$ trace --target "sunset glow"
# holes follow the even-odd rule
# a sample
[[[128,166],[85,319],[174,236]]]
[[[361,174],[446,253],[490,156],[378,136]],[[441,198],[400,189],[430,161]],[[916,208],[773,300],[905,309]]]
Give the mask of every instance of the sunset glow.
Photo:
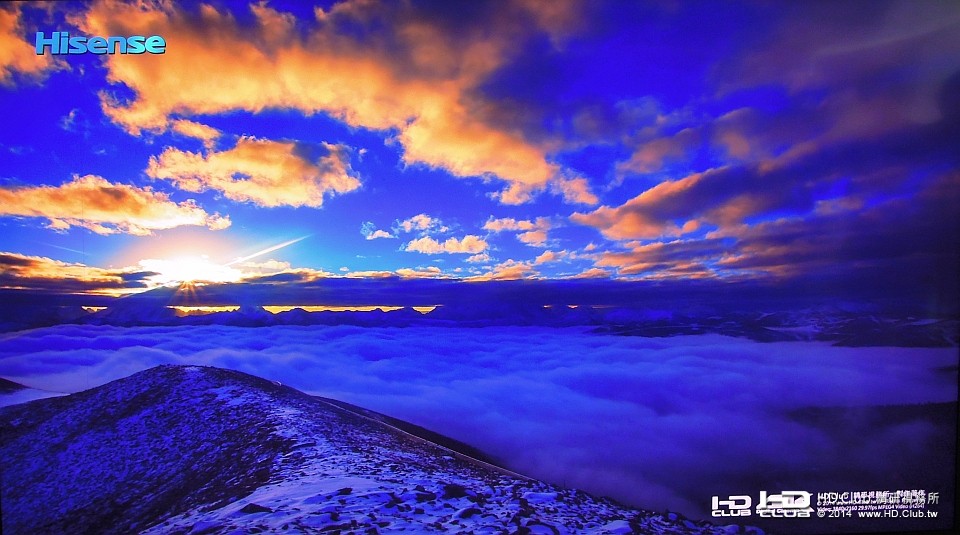
[[[902,269],[932,277],[956,266],[955,255],[938,248],[955,229],[958,177],[953,139],[958,35],[960,16],[949,3],[924,3],[924,10],[899,8],[853,29],[828,7],[765,9],[752,2],[737,2],[721,15],[699,3],[672,10],[658,4],[623,6],[574,2],[508,2],[498,8],[479,4],[472,16],[451,18],[414,3],[322,3],[307,14],[282,3],[133,3],[105,0],[89,3],[56,3],[50,8],[64,23],[50,25],[41,4],[4,5],[4,49],[14,51],[0,59],[5,124],[29,125],[0,134],[6,177],[0,184],[0,225],[6,225],[4,250],[53,266],[89,293],[120,295],[180,282],[235,284],[260,280],[288,286],[341,277],[486,281],[547,280],[793,284],[802,281],[893,283]],[[166,45],[163,55],[36,55],[33,30],[84,35],[163,35]],[[4,263],[3,288],[38,286],[35,270]],[[662,33],[666,27],[684,28],[683,35]]]
[[[954,520],[960,313],[960,2],[947,0],[714,1],[624,0],[30,0],[0,3],[0,424],[3,533],[96,532],[254,533],[290,531],[532,533],[800,534],[948,528]],[[919,500],[901,518],[852,517],[803,500],[838,493]],[[407,481],[399,473],[422,455],[426,472]],[[434,469],[477,470],[478,477],[440,476]],[[590,502],[600,508],[596,522],[575,512]]]
[[[197,257],[184,257],[169,259],[146,259],[139,263],[145,269],[157,273],[149,278],[157,284],[164,285],[174,283],[205,282],[223,283],[228,282],[238,282],[243,274],[238,270],[225,265],[218,265],[205,256]]]

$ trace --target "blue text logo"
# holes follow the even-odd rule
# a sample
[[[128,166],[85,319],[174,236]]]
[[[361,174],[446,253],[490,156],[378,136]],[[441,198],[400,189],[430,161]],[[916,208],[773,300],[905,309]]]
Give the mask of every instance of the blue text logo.
[[[48,49],[52,55],[97,54],[161,54],[165,53],[166,42],[163,37],[156,35],[148,37],[137,35],[127,37],[119,36],[102,37],[96,36],[92,37],[78,36],[70,37],[68,32],[52,32],[50,37],[46,37],[45,32],[37,32],[35,43],[36,55],[44,55]]]

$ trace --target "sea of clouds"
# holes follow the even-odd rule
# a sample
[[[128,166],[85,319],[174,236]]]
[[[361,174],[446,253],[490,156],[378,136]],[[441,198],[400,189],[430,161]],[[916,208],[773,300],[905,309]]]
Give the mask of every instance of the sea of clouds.
[[[511,468],[542,479],[603,494],[649,509],[670,509],[694,517],[709,517],[711,494],[772,492],[804,484],[823,484],[818,490],[897,490],[882,488],[853,488],[857,484],[883,484],[888,474],[914,470],[916,463],[929,462],[931,443],[941,439],[944,431],[922,417],[862,422],[797,417],[798,409],[825,407],[838,414],[838,407],[877,407],[957,400],[957,348],[842,348],[814,342],[760,343],[717,335],[648,338],[594,334],[580,328],[505,327],[471,328],[424,327],[388,328],[343,326],[203,327],[133,327],[65,325],[4,335],[0,340],[0,376],[37,388],[63,392],[81,391],[159,364],[197,364],[231,368],[281,382],[310,393],[336,398],[419,424],[484,449]],[[844,483],[848,488],[823,488]]]

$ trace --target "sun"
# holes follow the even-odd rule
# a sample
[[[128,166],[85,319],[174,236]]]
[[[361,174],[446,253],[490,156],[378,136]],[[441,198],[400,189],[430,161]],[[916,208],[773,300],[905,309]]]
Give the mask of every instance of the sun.
[[[184,286],[195,286],[207,283],[236,283],[260,271],[250,271],[251,267],[257,268],[248,261],[296,244],[310,236],[306,235],[276,244],[247,255],[237,257],[230,262],[222,263],[214,261],[207,254],[191,254],[200,248],[192,247],[186,255],[180,248],[181,254],[162,258],[149,258],[138,261],[140,269],[153,273],[147,277],[150,287],[179,285]]]
[[[236,282],[240,280],[243,272],[228,265],[224,265],[212,262],[206,254],[197,256],[187,256],[165,259],[145,259],[139,263],[144,269],[157,273],[150,279],[158,285],[164,285],[207,282],[212,283],[221,283]]]

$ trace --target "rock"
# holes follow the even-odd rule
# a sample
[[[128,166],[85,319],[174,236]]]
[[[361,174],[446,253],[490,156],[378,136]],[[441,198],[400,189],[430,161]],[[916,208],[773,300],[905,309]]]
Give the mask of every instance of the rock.
[[[628,521],[620,519],[622,520],[616,520],[608,523],[602,527],[602,533],[611,534],[628,534],[633,533],[633,529],[630,525]]]
[[[254,503],[247,503],[239,512],[244,514],[267,513],[271,513],[274,511],[267,507]]]
[[[437,494],[430,492],[417,492],[415,495],[416,502],[421,503],[431,501],[437,499]]]
[[[443,497],[446,499],[457,498],[461,498],[467,496],[467,489],[461,485],[452,483],[444,485],[444,493]]]
[[[468,507],[457,512],[456,515],[459,518],[469,518],[474,515],[479,514],[483,511],[476,507]]]

